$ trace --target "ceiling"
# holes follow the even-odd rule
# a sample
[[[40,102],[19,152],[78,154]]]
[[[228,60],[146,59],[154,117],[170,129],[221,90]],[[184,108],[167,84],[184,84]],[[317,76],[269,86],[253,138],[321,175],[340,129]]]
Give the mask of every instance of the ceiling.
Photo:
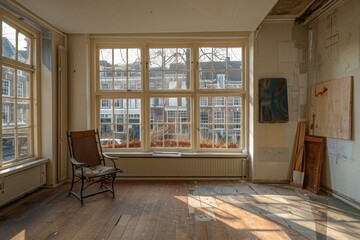
[[[279,0],[269,13],[268,15],[271,16],[290,16],[297,17],[303,13],[314,1],[315,0]]]
[[[105,34],[128,33],[150,33],[199,32],[254,31],[260,24],[266,16],[280,16],[284,15],[296,17],[306,9],[313,0],[194,0],[75,0],[6,0],[23,6],[63,32],[70,34]]]

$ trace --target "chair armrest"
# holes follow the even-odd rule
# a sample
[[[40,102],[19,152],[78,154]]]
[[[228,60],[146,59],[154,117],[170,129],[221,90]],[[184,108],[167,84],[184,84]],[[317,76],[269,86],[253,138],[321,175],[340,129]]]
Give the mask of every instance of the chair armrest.
[[[104,158],[106,158],[112,161],[115,160],[119,159],[118,158],[118,157],[109,156],[109,155],[103,153]]]
[[[109,159],[113,164],[113,167],[116,169],[120,169],[118,168],[117,167],[115,161],[116,160],[118,160],[118,157],[109,156],[109,155],[103,153],[102,155],[103,155],[105,161],[105,159]]]
[[[84,163],[82,163],[78,162],[75,158],[71,157],[70,159],[73,165],[77,165],[75,166],[80,167],[84,165],[86,164]]]

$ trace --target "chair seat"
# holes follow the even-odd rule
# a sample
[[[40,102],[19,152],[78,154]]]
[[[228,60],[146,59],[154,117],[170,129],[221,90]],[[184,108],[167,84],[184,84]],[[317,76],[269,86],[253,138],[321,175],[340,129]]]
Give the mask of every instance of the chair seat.
[[[98,166],[90,167],[83,167],[84,175],[85,176],[90,178],[93,177],[101,175],[112,174],[110,173],[119,172],[114,167],[110,167],[102,165],[96,165]],[[76,174],[79,175],[81,175],[81,170],[80,168],[76,170]]]

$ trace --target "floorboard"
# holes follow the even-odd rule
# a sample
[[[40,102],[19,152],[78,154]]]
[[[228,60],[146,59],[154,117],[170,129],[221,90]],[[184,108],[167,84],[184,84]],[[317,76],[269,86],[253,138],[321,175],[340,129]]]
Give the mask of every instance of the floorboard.
[[[0,209],[0,239],[33,239],[37,240],[46,239],[84,239],[88,240],[99,239],[142,239],[146,240],[175,239],[185,240],[190,239],[312,239],[360,239],[360,211],[334,198],[323,193],[315,195],[306,190],[299,189],[289,185],[268,184],[264,185],[251,183],[244,181],[194,181],[176,180],[168,181],[152,180],[147,181],[123,180],[117,180],[115,184],[116,195],[114,199],[110,193],[101,194],[84,200],[84,207],[74,196],[68,196],[69,184],[65,184],[55,189],[40,189]]]

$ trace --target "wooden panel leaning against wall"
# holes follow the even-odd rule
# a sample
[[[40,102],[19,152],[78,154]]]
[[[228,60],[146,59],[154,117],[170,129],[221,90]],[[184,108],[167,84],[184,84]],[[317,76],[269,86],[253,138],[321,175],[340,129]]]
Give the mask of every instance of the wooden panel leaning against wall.
[[[353,83],[353,76],[343,78],[325,82],[313,85],[311,90],[309,122],[309,135],[335,138],[351,140],[352,136],[351,137],[352,127]]]

